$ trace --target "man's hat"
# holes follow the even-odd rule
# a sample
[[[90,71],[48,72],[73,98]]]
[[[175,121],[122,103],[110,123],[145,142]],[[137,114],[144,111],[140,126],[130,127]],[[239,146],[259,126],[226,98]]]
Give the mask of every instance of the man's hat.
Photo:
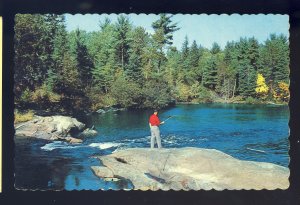
[[[156,109],[154,109],[154,112],[158,112],[158,110]]]

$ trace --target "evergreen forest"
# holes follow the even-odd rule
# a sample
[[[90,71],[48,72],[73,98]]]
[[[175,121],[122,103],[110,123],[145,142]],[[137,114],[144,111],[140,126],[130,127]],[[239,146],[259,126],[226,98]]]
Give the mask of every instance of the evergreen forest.
[[[249,38],[242,37],[237,41],[228,42],[223,50],[216,42],[209,48],[202,47],[197,41],[190,42],[187,36],[180,48],[173,46],[173,34],[180,31],[178,24],[172,20],[172,15],[160,14],[158,20],[151,23],[154,33],[149,35],[143,27],[135,26],[126,15],[119,15],[117,21],[113,23],[108,17],[98,24],[99,31],[89,32],[78,29],[68,33],[64,15],[46,14],[17,14],[15,18],[14,59],[14,82],[15,104],[17,109],[40,109],[60,111],[95,111],[101,108],[113,106],[134,109],[161,108],[177,103],[207,103],[211,102],[228,103],[287,103],[289,99],[289,45],[288,38],[281,34],[272,34],[261,44],[255,37]]]

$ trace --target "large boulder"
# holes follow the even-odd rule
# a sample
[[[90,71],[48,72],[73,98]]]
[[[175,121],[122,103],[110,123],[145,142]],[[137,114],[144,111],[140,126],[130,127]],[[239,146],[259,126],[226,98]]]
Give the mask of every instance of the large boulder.
[[[267,189],[271,190],[276,189],[287,189],[289,186],[289,169],[275,164],[262,162],[245,161],[239,160],[219,151],[211,149],[190,148],[157,149],[143,148],[135,148],[133,149],[121,150],[110,155],[97,157],[101,160],[104,167],[98,166],[91,167],[96,175],[103,179],[107,178],[118,177],[124,178],[130,180],[134,186],[134,189],[147,190],[155,190],[159,189],[166,190],[172,189],[177,190],[197,190],[202,189],[207,190],[214,189],[218,190],[231,189],[229,190],[238,189],[257,189],[255,190]]]
[[[98,109],[96,112],[100,114],[104,114],[106,111],[103,109]]]
[[[83,141],[78,139],[71,136],[71,132],[80,132],[84,129],[85,125],[74,118],[66,116],[52,116],[46,117],[36,116],[33,120],[20,124],[15,125],[15,136],[28,137],[38,138],[48,140],[63,140],[72,143],[79,143]]]
[[[100,114],[104,114],[108,112],[112,112],[121,111],[127,110],[125,108],[121,108],[117,106],[110,106],[112,107],[108,106],[102,109],[98,109],[96,112]]]
[[[53,116],[51,117],[47,117],[45,118],[53,119],[53,124],[56,124],[58,133],[59,132],[63,132],[65,131],[70,132],[68,131],[73,130],[82,131],[84,129],[85,125],[77,120],[77,119],[66,116]]]
[[[79,137],[93,137],[97,135],[98,133],[95,129],[91,128],[86,128],[84,131],[79,134]]]

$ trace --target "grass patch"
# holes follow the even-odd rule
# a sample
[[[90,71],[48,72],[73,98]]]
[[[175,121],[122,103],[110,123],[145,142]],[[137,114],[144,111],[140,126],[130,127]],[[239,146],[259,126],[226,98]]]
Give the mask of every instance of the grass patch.
[[[257,104],[262,103],[257,99],[252,97],[248,97],[245,99],[245,103],[248,104]]]
[[[17,109],[14,114],[14,123],[19,123],[28,121],[33,119],[34,114],[35,113],[31,110],[24,112],[19,112]]]

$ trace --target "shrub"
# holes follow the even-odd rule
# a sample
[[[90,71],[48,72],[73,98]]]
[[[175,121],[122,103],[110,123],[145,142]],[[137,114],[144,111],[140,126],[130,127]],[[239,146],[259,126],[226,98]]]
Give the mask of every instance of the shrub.
[[[252,97],[248,97],[245,99],[245,103],[250,104],[256,104],[260,102],[256,99]]]
[[[162,108],[168,106],[172,101],[172,92],[168,84],[164,79],[160,78],[153,78],[145,83],[143,89],[142,98],[142,102],[141,107],[150,108]]]
[[[31,101],[31,95],[32,93],[27,87],[21,95],[20,98],[20,102],[23,103],[27,103]]]
[[[116,101],[113,96],[109,93],[105,94],[104,92],[103,94],[102,88],[99,86],[95,85],[87,89],[86,93],[85,94],[89,102],[89,107],[92,111],[96,111],[101,108],[109,106],[112,106],[116,104]]]
[[[268,95],[269,88],[265,82],[265,79],[262,74],[258,73],[257,78],[257,82],[256,82],[257,84],[255,89],[257,97],[261,98],[262,99],[266,99],[267,97],[267,93]]]
[[[212,91],[211,91],[203,86],[200,86],[199,91],[198,101],[201,102],[210,103],[208,102],[213,102],[214,100],[213,101],[213,96]]]
[[[33,119],[34,113],[32,110],[30,110],[26,112],[20,112],[17,110],[15,110],[14,114],[15,120],[14,118],[14,123],[19,123],[28,121]]]
[[[93,111],[96,111],[101,108],[109,106],[109,107],[114,105],[116,104],[116,100],[109,94],[104,95],[100,95],[98,94],[91,103],[90,109]]]
[[[46,85],[47,84],[44,84],[40,87],[39,87],[32,93],[31,100],[36,103],[40,103],[55,102],[59,102],[60,100],[60,95],[59,95],[55,93],[50,90],[49,89]]]
[[[116,104],[116,100],[109,94],[105,94],[107,95],[102,96],[100,102],[101,102],[103,106],[102,107],[108,106],[112,106]]]
[[[276,101],[287,102],[289,101],[290,96],[289,89],[289,85],[287,83],[283,82],[279,82],[277,86],[273,92],[273,96]]]
[[[180,101],[187,102],[190,97],[190,90],[188,85],[181,83],[180,82],[177,86],[177,94],[176,98]]]
[[[141,89],[140,89],[138,84],[131,81],[126,80],[123,76],[121,76],[116,79],[116,81],[112,83],[111,89],[111,93],[112,97],[116,100],[117,104],[121,105],[123,107],[131,107],[136,105],[139,104],[139,100],[141,97]]]
[[[194,101],[199,98],[200,91],[201,89],[201,84],[200,86],[199,82],[195,82],[195,83],[191,85],[192,86],[182,83],[178,83],[177,88],[177,99],[180,101],[187,102]]]

